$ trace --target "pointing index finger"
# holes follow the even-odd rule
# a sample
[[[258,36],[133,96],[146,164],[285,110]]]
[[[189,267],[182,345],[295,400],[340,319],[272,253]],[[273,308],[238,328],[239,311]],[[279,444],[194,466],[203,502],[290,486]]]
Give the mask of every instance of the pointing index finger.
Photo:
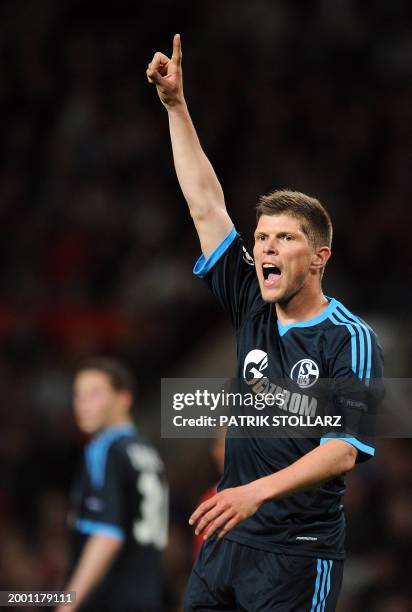
[[[180,67],[182,59],[181,41],[180,34],[175,34],[173,40],[173,47],[172,62]]]

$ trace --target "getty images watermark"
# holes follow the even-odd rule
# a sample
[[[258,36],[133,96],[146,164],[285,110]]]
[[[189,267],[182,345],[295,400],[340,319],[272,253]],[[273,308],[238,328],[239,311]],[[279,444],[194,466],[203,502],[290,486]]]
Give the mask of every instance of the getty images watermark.
[[[214,392],[205,388],[193,390],[195,392],[174,392],[171,397],[173,410],[178,412],[195,407],[199,413],[197,416],[185,416],[181,414],[176,414],[172,416],[173,427],[240,427],[276,427],[341,427],[342,421],[342,415],[316,415],[316,398],[309,399],[307,395],[303,395],[283,389],[275,394],[271,393],[235,392],[222,390]],[[252,408],[256,411],[277,407],[284,411],[287,405],[292,412],[299,412],[299,414],[250,414],[248,408]],[[212,413],[224,411],[229,408],[232,414],[221,414],[215,415],[205,413],[206,410]]]
[[[343,435],[363,438],[384,437],[412,437],[412,379],[380,379],[361,381],[355,377],[348,379],[322,379],[310,380],[297,377],[293,380],[288,378],[273,381],[263,376],[252,380],[226,379],[162,379],[161,417],[161,437],[176,438],[199,438],[216,437],[223,427],[227,427],[229,436],[238,437],[260,436],[265,437],[299,437],[314,438],[329,435]]]
[[[240,437],[252,436],[287,437],[317,437],[332,433],[339,434],[343,431],[351,435],[371,426],[368,402],[363,395],[363,389],[354,388],[338,389],[328,381],[317,380],[316,385],[304,385],[289,379],[270,381],[265,377],[256,380],[198,379],[162,379],[162,437],[215,437],[223,426],[228,428],[229,435]]]

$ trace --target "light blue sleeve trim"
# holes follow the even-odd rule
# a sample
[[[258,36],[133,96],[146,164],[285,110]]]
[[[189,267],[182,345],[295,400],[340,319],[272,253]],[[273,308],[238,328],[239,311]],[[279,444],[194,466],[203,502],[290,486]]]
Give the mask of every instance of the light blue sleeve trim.
[[[368,445],[361,442],[354,437],[336,436],[330,435],[332,436],[325,436],[320,439],[320,445],[330,440],[334,439],[341,440],[347,442],[362,452],[372,456],[376,455],[375,454],[375,449]]]
[[[233,227],[230,233],[226,237],[216,248],[212,253],[207,260],[205,258],[203,254],[199,257],[193,269],[193,274],[203,279],[205,276],[212,268],[218,261],[227,250],[230,246],[236,237],[237,233],[235,227]]]
[[[110,524],[92,520],[82,519],[78,519],[75,524],[75,528],[79,531],[84,534],[93,535],[99,534],[100,535],[105,535],[120,540],[124,540],[125,535],[123,530],[119,527],[115,525]]]

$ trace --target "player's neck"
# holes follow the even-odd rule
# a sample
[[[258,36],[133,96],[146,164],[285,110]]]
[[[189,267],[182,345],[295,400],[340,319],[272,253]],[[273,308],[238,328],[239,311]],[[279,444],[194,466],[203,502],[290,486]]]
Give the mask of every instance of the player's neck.
[[[320,315],[327,307],[329,302],[319,286],[316,290],[307,288],[300,291],[288,302],[283,304],[276,303],[276,311],[278,319],[283,326],[298,322],[308,321]]]
[[[103,429],[107,429],[124,425],[128,425],[132,423],[132,422],[131,418],[122,416],[123,417],[114,417],[108,420],[103,428]]]

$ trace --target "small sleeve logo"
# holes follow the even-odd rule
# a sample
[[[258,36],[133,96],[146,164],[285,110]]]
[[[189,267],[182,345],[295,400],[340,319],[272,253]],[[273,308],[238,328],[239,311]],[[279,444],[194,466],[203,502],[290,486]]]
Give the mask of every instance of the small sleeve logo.
[[[254,261],[252,257],[248,252],[244,246],[243,245],[243,250],[244,256],[243,254],[243,259],[245,262],[246,263],[251,266],[254,266]]]

